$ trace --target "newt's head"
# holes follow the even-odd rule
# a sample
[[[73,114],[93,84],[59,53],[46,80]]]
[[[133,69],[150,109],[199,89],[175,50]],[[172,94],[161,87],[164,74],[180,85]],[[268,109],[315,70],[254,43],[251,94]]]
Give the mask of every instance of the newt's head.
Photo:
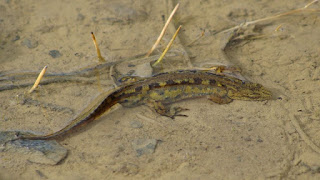
[[[271,99],[272,95],[272,94],[269,90],[265,89],[262,85],[254,83],[248,82],[246,82],[239,86],[228,88],[228,97],[232,98],[230,99],[241,100],[258,100],[256,101],[262,100],[266,100]]]

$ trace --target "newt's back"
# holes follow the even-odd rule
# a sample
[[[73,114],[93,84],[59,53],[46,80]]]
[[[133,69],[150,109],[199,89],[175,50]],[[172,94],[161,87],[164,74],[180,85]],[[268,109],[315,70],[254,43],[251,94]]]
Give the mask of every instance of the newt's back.
[[[188,70],[183,70],[166,73],[161,73],[149,78],[141,79],[131,84],[125,86],[114,96],[119,97],[119,102],[125,106],[133,106],[152,101],[158,101],[166,104],[175,102],[179,100],[196,97],[209,96],[219,98],[219,99],[224,98],[223,103],[231,102],[233,99],[248,100],[266,100],[271,98],[271,92],[265,89],[262,85],[241,80],[233,77],[206,71]],[[221,99],[217,102],[220,103]]]

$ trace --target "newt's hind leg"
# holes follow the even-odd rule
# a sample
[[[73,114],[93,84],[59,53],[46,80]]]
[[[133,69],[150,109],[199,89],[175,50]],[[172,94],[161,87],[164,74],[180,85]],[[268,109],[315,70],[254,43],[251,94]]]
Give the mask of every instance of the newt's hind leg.
[[[157,113],[163,116],[165,116],[169,117],[173,119],[177,116],[180,116],[187,117],[187,115],[181,114],[179,113],[183,111],[189,110],[189,109],[178,107],[172,107],[169,105],[165,105],[162,103],[158,101],[155,101],[153,102],[148,103],[148,107],[149,106],[153,108],[154,108]]]

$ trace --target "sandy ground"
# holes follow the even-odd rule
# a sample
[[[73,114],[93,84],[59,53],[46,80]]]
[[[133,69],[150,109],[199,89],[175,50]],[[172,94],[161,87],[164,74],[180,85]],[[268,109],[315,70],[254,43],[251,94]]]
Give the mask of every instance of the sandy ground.
[[[229,41],[231,33],[217,33],[245,22],[263,18],[302,7],[311,1],[303,0],[291,0],[277,1],[265,0],[183,1],[162,43],[168,42],[174,28],[181,24],[183,28],[179,35],[180,40],[175,43],[171,50],[198,67],[207,63],[221,63],[241,67],[243,76],[251,81],[259,83],[271,90],[274,95],[272,100],[262,102],[250,101],[235,101],[226,105],[219,105],[203,99],[196,99],[174,104],[191,110],[185,113],[190,117],[179,117],[174,120],[159,116],[147,107],[143,106],[129,109],[120,108],[104,116],[79,133],[58,142],[69,150],[68,157],[57,165],[47,165],[30,163],[25,155],[8,152],[0,152],[0,179],[208,179],[319,179],[320,165],[320,120],[320,72],[319,63],[320,31],[319,12],[306,12],[258,23],[242,29],[238,35]],[[47,64],[49,73],[69,72],[98,64],[90,32],[95,32],[103,55],[109,63],[147,52],[155,41],[176,1],[153,1],[141,0],[137,1],[111,0],[106,1],[80,0],[75,3],[64,1],[36,1],[2,0],[0,4],[0,73],[38,72]],[[30,104],[18,103],[17,96],[27,91],[30,87],[0,92],[0,130],[29,130],[41,133],[48,133],[56,131],[63,127],[103,90],[98,82],[90,85],[81,83],[55,83],[41,87],[29,97],[41,104]],[[156,140],[157,143],[153,153],[138,154],[133,144],[139,140]],[[59,111],[55,108],[44,108],[47,103],[70,110]],[[204,30],[205,34],[203,38],[190,45]],[[309,8],[320,9],[318,3]],[[225,52],[221,51],[221,47],[225,46]],[[158,49],[154,54],[160,54]],[[102,86],[107,89],[112,86]],[[279,30],[275,31],[280,24]]]

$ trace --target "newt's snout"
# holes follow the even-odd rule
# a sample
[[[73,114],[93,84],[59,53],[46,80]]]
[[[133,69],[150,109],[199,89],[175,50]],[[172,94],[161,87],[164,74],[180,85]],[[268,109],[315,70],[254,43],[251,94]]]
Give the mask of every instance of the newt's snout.
[[[271,99],[272,95],[272,93],[261,85],[259,84],[247,82],[244,86],[246,87],[238,87],[236,90],[231,88],[232,89],[228,89],[228,97],[232,98],[230,99],[241,100],[267,100]]]

